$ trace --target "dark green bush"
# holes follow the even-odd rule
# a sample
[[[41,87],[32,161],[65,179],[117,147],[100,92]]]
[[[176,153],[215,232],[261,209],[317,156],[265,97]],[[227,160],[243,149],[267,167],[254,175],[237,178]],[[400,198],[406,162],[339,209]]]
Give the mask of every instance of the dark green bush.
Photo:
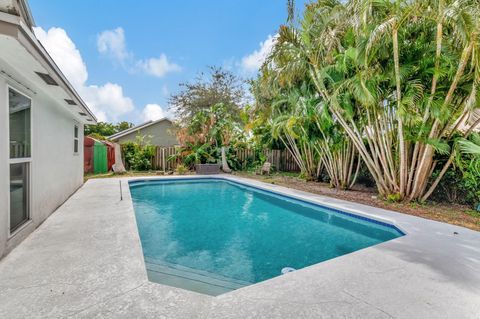
[[[229,166],[233,171],[241,170],[242,166],[237,156],[235,149],[232,147],[227,147],[226,150],[226,159]],[[222,149],[218,148],[216,150],[216,154],[217,158],[221,158],[221,150]]]
[[[438,202],[443,202],[465,204],[475,206],[480,202],[480,161],[477,157],[468,155],[463,155],[462,158],[456,161],[456,165],[451,167],[445,174],[434,193],[432,195],[431,199]],[[432,174],[432,180],[438,177],[439,169]]]
[[[443,202],[464,204],[468,204],[466,197],[466,190],[464,187],[463,175],[461,170],[458,167],[452,166],[445,174],[434,192],[430,198],[432,200],[436,202]],[[432,175],[432,180],[434,180],[438,175],[441,169],[437,169]]]
[[[376,186],[375,182],[370,172],[366,166],[362,163],[356,180],[356,184],[360,184],[370,188]]]
[[[155,153],[155,146],[151,145],[150,142],[146,136],[137,136],[135,142],[128,142],[121,145],[123,154],[125,159],[126,165],[129,169],[137,171],[143,171],[150,170],[152,166],[152,159]]]
[[[465,191],[466,195],[466,200],[468,204],[476,206],[480,203],[480,160],[474,157],[468,161],[464,161],[464,165],[461,167],[463,175],[463,181],[462,186]]]

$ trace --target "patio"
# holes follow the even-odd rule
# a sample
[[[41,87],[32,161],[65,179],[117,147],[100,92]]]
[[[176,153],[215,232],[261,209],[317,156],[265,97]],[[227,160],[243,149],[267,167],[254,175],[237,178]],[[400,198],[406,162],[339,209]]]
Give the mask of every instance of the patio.
[[[339,318],[476,318],[480,312],[480,233],[463,228],[358,204],[310,194],[260,182],[231,176],[222,176],[228,179],[238,179],[256,186],[315,201],[334,207],[391,222],[406,232],[406,236],[346,255],[216,297],[209,296],[154,283],[148,281],[127,182],[129,178],[91,179],[21,244],[0,262],[0,318],[62,317],[88,318]],[[123,200],[120,200],[119,179],[123,187]]]

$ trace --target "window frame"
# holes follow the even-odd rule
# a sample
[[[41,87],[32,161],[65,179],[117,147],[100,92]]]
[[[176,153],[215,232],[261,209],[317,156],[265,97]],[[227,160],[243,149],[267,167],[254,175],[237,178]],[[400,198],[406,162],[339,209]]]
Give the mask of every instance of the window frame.
[[[73,152],[74,155],[78,155],[79,153],[80,146],[79,141],[80,141],[79,134],[80,134],[79,129],[80,131],[79,125],[80,124],[76,123],[74,125],[73,139],[74,143]]]
[[[10,173],[11,165],[24,163],[26,164],[27,178],[27,193],[26,197],[27,203],[27,219],[12,231],[10,226],[11,218],[11,209],[10,200],[11,202],[10,193],[7,197],[7,221],[6,226],[7,228],[8,240],[15,236],[33,222],[31,213],[32,211],[32,167],[34,151],[33,150],[33,141],[34,137],[33,132],[33,121],[34,105],[32,97],[21,90],[13,86],[7,82],[6,89],[6,103],[7,113],[9,117],[10,102],[9,93],[10,90],[14,91],[30,100],[30,157],[14,158],[10,158],[10,147],[8,147],[8,180],[10,184]],[[10,145],[10,119],[8,118],[6,122],[7,138],[7,144]]]

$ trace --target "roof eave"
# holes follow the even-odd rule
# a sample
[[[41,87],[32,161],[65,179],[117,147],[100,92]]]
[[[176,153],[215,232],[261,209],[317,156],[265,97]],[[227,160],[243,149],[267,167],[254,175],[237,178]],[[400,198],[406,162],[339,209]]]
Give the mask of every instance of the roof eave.
[[[165,121],[173,122],[172,120],[166,117],[165,117],[155,121],[150,121],[131,128],[112,135],[108,137],[106,137],[110,140],[115,140],[122,137],[130,134],[141,129],[145,128],[160,122]]]
[[[49,75],[53,77],[54,79],[67,93],[81,108],[86,113],[87,113],[92,121],[85,124],[97,124],[97,119],[93,113],[63,74],[57,65],[46,50],[36,38],[31,29],[17,16],[1,12],[0,13],[0,21],[12,26],[12,27],[7,35],[14,37],[45,69],[49,71]],[[16,27],[16,33],[13,29],[11,29]]]
[[[96,117],[83,100],[75,89],[67,79],[58,66],[54,61],[40,42],[36,38],[32,31],[30,29],[26,28],[24,24],[20,21],[21,30],[25,35],[27,39],[31,42],[33,46],[45,60],[50,68],[53,72],[56,77],[58,77],[60,83],[63,84],[63,87],[75,101],[76,100],[86,113],[90,115],[94,122],[90,124],[96,124],[97,120]]]
[[[22,9],[25,13],[25,19],[28,25],[32,28],[36,26],[35,23],[28,1],[24,0],[20,0],[19,2]]]

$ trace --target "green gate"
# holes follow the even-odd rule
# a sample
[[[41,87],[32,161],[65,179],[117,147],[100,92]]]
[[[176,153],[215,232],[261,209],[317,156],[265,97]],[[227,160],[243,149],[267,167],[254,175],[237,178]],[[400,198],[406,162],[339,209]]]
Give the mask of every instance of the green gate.
[[[107,147],[103,143],[96,141],[95,140],[93,156],[94,158],[93,162],[94,170],[94,174],[108,173],[107,172]]]

